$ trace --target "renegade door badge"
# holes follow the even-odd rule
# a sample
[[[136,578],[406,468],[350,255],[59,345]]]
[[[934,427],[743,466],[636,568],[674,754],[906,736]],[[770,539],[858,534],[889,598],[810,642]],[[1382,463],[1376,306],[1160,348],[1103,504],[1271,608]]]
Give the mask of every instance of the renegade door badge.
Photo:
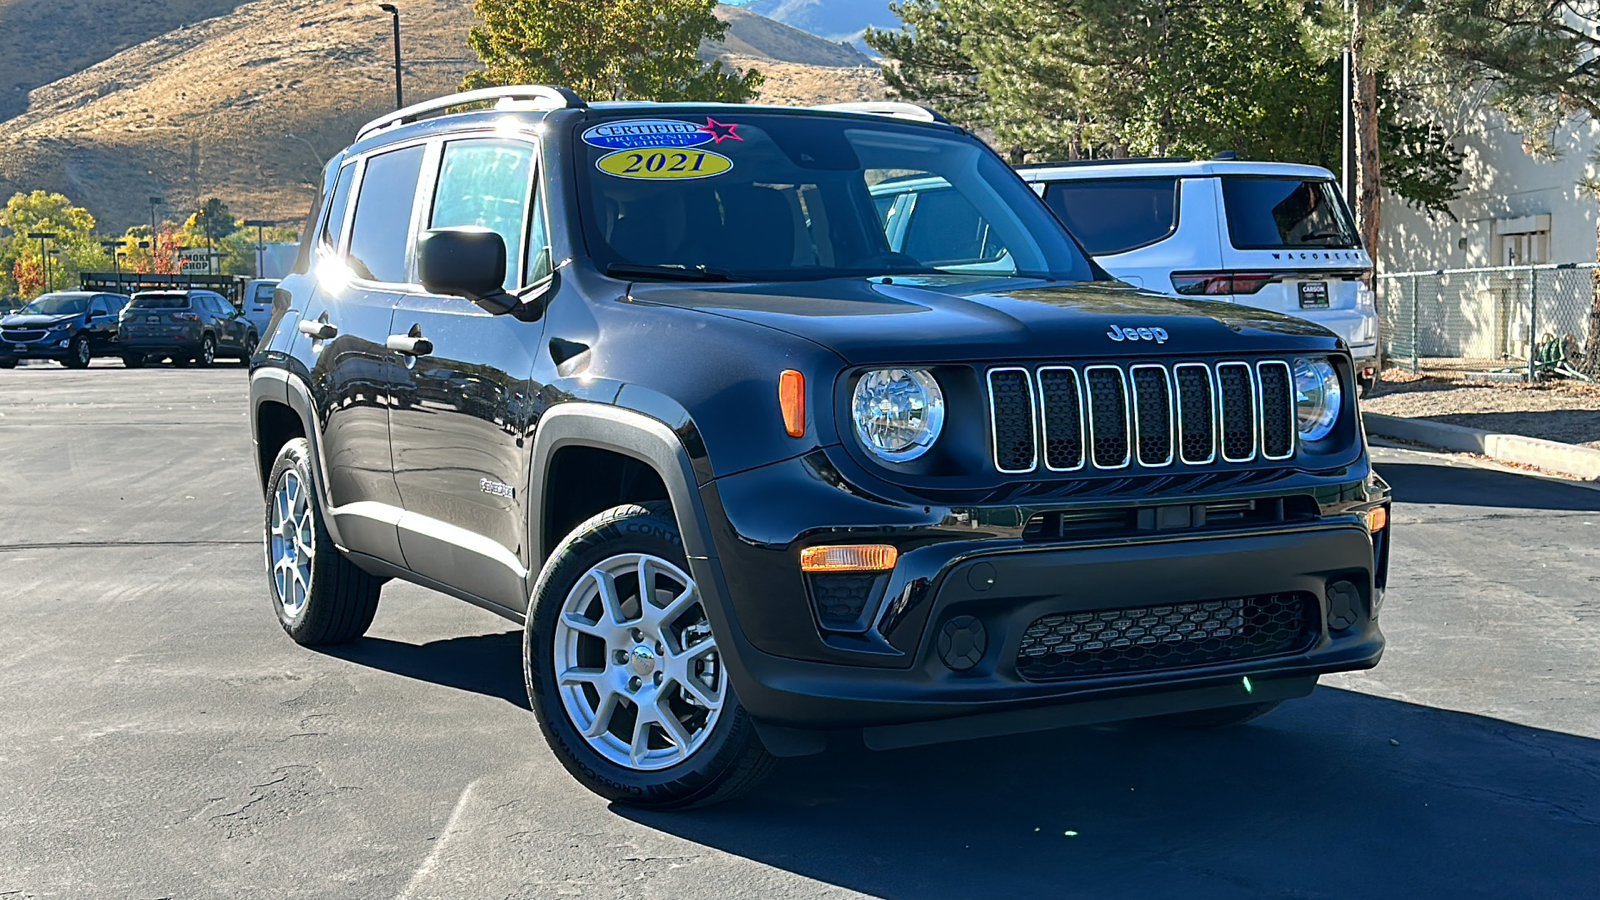
[[[1112,325],[1106,335],[1116,341],[1127,341],[1152,340],[1159,344],[1163,344],[1168,339],[1169,335],[1164,329],[1143,327],[1133,328],[1123,328],[1116,325]]]

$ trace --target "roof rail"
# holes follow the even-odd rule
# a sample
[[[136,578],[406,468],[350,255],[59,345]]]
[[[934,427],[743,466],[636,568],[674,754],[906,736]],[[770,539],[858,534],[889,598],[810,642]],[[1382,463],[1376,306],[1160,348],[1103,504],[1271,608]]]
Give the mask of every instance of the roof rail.
[[[400,109],[368,122],[357,132],[356,141],[383,129],[420,120],[430,113],[435,113],[468,104],[496,100],[496,108],[513,109],[543,109],[584,108],[588,105],[575,93],[566,87],[539,85],[511,85],[478,89],[436,98]],[[521,104],[516,101],[533,101],[532,105]]]
[[[1127,157],[1123,158],[1091,159],[1028,163],[1013,165],[1014,170],[1023,170],[1047,168],[1128,165],[1160,163],[1186,163],[1195,161],[1188,157]]]
[[[928,108],[910,103],[894,101],[862,101],[819,105],[810,108],[817,110],[862,113],[908,119],[926,122],[934,122],[949,123],[944,116]]]

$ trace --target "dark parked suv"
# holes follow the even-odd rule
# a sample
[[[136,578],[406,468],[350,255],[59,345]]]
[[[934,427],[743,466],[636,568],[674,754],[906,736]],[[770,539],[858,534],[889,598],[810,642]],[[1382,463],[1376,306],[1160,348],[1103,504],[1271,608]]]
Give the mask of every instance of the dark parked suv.
[[[128,301],[126,296],[82,291],[69,291],[43,294],[13,313],[0,318],[0,368],[12,368],[23,358],[54,359],[71,368],[86,368],[94,356],[118,355],[117,332],[117,314]]]
[[[137,293],[121,316],[120,341],[126,366],[137,367],[148,361],[170,359],[177,365],[196,364],[208,367],[216,358],[227,357],[247,362],[256,349],[258,338],[256,327],[221,294],[205,290],[169,291],[156,290]]]
[[[577,780],[608,798],[663,808],[715,802],[750,786],[777,757],[819,752],[838,734],[884,748],[1137,717],[1193,726],[1243,721],[1312,690],[1320,674],[1375,666],[1384,646],[1376,621],[1387,571],[1389,490],[1369,465],[1346,348],[1325,329],[1276,313],[1144,294],[1107,277],[1007,165],[974,136],[903,103],[804,109],[681,104],[586,104],[563,88],[521,87],[469,91],[377,119],[325,169],[321,200],[251,373],[251,417],[264,496],[268,591],[283,629],[303,645],[353,640],[371,623],[384,580],[397,577],[450,594],[523,624],[527,691],[548,744]],[[919,256],[890,247],[871,187],[911,174],[944,179],[983,222],[984,265],[962,257],[970,236],[924,242]]]

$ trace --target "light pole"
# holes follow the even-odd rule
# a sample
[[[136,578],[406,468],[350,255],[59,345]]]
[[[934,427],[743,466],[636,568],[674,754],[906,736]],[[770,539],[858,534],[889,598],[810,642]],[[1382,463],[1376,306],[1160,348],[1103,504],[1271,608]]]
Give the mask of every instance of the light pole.
[[[398,7],[391,3],[384,3],[379,5],[380,9],[391,14],[393,25],[394,55],[395,83],[396,109],[403,108],[403,97],[401,79],[401,53],[400,20]]]
[[[256,243],[256,278],[262,278],[264,265],[264,228],[276,225],[276,221],[271,220],[251,219],[243,221],[244,227],[256,227],[258,231],[258,239]]]
[[[99,242],[102,247],[106,249],[112,258],[114,275],[120,289],[120,270],[118,258],[119,256],[117,249],[120,245],[120,241],[114,240],[103,240]]]
[[[27,238],[40,240],[40,261],[45,291],[50,291],[50,262],[46,252],[45,241],[56,239],[59,235],[55,232],[30,232]]]
[[[1351,129],[1351,89],[1352,65],[1351,42],[1353,37],[1349,20],[1351,0],[1344,0],[1344,8],[1346,20],[1346,37],[1342,53],[1341,175],[1341,187],[1347,203],[1350,201],[1350,171],[1352,134]]]
[[[166,203],[163,198],[155,196],[149,196],[149,201],[151,212],[150,247],[151,249],[151,271],[153,272],[155,268],[154,262],[157,245],[156,211],[157,207]]]

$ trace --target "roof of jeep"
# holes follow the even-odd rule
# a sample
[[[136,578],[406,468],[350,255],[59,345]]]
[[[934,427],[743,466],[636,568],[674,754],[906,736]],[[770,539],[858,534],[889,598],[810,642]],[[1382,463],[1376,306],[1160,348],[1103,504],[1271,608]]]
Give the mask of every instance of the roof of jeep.
[[[1019,174],[1028,182],[1047,182],[1086,179],[1127,178],[1159,176],[1164,177],[1265,176],[1332,180],[1334,176],[1325,168],[1304,164],[1243,160],[1204,160],[1200,161],[1159,159],[1143,160],[1122,160],[1057,162],[1025,165],[1016,168]]]

